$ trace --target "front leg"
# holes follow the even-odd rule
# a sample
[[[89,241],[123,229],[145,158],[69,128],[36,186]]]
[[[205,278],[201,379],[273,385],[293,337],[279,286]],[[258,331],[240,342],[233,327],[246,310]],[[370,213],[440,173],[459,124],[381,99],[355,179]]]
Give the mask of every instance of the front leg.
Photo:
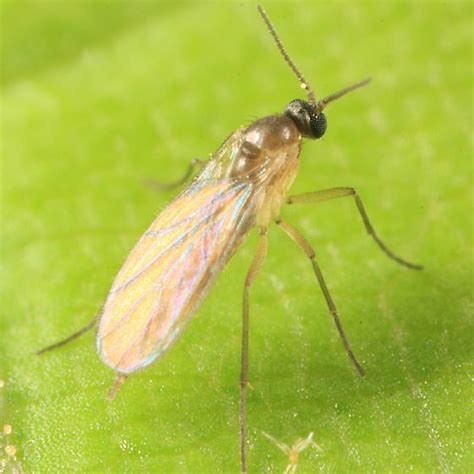
[[[166,183],[151,179],[146,179],[145,182],[146,185],[153,190],[160,192],[174,189],[179,187],[183,185],[187,180],[193,176],[196,169],[201,169],[207,162],[204,160],[198,159],[194,159],[189,162],[188,168],[182,177],[177,180],[177,181]]]
[[[411,269],[420,270],[424,267],[423,266],[409,262],[396,255],[393,251],[389,249],[376,233],[369,219],[362,202],[362,201],[354,187],[337,187],[314,192],[305,193],[288,197],[287,202],[289,204],[308,203],[315,203],[347,196],[352,196],[354,199],[358,210],[368,234],[372,237],[382,251],[389,257],[398,263]]]

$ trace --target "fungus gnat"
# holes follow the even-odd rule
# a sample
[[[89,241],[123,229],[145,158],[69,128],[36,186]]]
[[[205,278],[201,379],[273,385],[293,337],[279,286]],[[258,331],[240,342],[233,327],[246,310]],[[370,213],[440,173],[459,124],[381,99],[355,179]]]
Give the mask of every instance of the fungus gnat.
[[[307,94],[307,100],[295,99],[288,104],[283,113],[262,118],[233,132],[208,161],[200,164],[201,170],[186,188],[162,211],[133,248],[115,279],[101,312],[85,327],[66,339],[40,351],[42,353],[66,343],[98,324],[97,342],[99,355],[106,364],[113,368],[117,376],[108,397],[112,399],[127,376],[155,362],[171,346],[201,303],[221,270],[253,227],[258,229],[260,241],[244,282],[243,294],[240,393],[240,455],[241,471],[246,473],[246,391],[248,379],[249,292],[262,265],[267,251],[267,228],[274,222],[299,246],[309,259],[348,356],[359,374],[364,373],[351,348],[312,247],[299,231],[280,217],[280,209],[285,204],[314,203],[347,196],[353,198],[366,230],[385,254],[400,264],[412,269],[422,268],[395,255],[376,234],[359,196],[353,187],[339,187],[291,196],[287,194],[298,171],[302,139],[319,139],[326,133],[327,122],[324,110],[329,103],[367,84],[370,79],[363,80],[319,100],[289,56],[263,8],[258,4],[258,10],[279,51]],[[193,164],[187,175],[192,173]]]

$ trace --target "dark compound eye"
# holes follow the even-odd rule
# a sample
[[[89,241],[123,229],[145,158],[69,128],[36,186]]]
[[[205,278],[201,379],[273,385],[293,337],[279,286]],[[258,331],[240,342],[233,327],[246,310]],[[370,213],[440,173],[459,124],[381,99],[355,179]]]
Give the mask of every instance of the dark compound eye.
[[[310,126],[313,133],[314,138],[319,139],[317,138],[321,138],[324,134],[327,128],[327,121],[325,116],[322,112],[317,115],[316,114],[312,114],[310,118]]]
[[[327,123],[325,115],[322,113],[317,114],[315,108],[308,103],[302,100],[297,99],[290,102],[290,103],[285,110],[285,114],[289,116],[296,124],[300,132],[306,137],[312,139],[317,139],[323,136],[327,127]]]

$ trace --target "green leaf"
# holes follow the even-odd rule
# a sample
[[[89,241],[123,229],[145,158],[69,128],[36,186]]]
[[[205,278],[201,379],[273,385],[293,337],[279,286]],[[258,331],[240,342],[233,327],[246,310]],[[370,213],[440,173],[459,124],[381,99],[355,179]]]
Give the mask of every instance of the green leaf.
[[[96,356],[93,333],[40,358],[33,352],[80,329],[99,309],[129,249],[174,193],[154,193],[142,184],[145,178],[173,181],[183,173],[190,160],[213,152],[232,130],[261,116],[277,113],[302,92],[265,29],[253,3],[93,2],[3,2],[2,7],[2,310],[0,322],[0,423],[12,425],[14,433],[0,437],[0,444],[16,446],[16,459],[2,451],[1,458],[10,470],[21,465],[25,472],[239,472],[238,423],[241,297],[243,280],[257,242],[253,232],[222,274],[182,338],[162,360],[127,381],[112,404],[105,399],[114,375]],[[472,213],[472,6],[467,2],[376,2],[268,3],[264,4],[290,54],[321,97],[370,74],[374,82],[327,108],[328,131],[323,140],[305,143],[294,193],[338,186],[356,186],[378,233],[398,254],[425,265],[423,272],[409,271],[386,258],[366,234],[351,199],[285,209],[282,214],[308,237],[315,250],[352,344],[368,375],[359,379],[345,355],[310,266],[301,251],[276,228],[271,228],[269,256],[251,294],[250,384],[248,398],[249,472],[283,472],[289,459],[263,435],[263,431],[289,445],[312,432],[323,452],[310,448],[300,454],[298,472],[467,472],[473,461],[468,442],[471,428],[469,371],[472,367],[473,258]]]

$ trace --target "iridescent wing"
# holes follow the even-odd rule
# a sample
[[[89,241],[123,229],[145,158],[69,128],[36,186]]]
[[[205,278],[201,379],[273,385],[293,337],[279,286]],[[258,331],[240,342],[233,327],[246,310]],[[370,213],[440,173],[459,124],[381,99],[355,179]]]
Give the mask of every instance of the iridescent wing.
[[[104,307],[98,332],[98,350],[104,362],[119,372],[126,374],[147,366],[160,356],[171,345],[199,304],[220,271],[253,223],[253,188],[250,182],[237,182],[225,176],[223,163],[229,165],[234,158],[239,146],[237,133],[227,141],[197,179],[169,205],[161,212],[133,249],[115,280]]]

